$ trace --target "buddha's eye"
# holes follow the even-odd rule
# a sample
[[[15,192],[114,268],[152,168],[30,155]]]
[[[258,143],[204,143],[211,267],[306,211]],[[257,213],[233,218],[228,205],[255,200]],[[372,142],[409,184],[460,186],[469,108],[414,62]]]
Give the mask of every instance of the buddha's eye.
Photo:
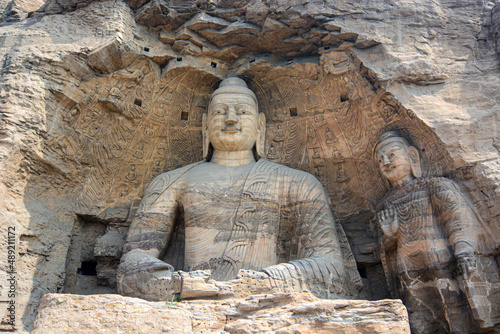
[[[394,152],[393,154],[392,152],[390,155],[391,158],[395,156]]]

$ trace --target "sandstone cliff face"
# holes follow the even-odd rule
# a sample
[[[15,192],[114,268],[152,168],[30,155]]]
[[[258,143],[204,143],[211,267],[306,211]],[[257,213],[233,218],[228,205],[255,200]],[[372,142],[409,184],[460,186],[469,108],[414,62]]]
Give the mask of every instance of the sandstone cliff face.
[[[117,250],[144,188],[154,175],[201,159],[200,117],[212,88],[227,74],[242,75],[262,90],[262,107],[270,122],[266,147],[268,158],[311,172],[324,182],[365,277],[365,298],[388,297],[376,249],[377,234],[370,222],[374,214],[373,206],[385,189],[369,154],[377,134],[386,126],[402,126],[417,132],[417,143],[426,150],[427,175],[447,174],[459,181],[491,232],[498,237],[500,165],[499,102],[499,6],[493,1],[360,2],[328,1],[248,1],[169,1],[37,1],[0,1],[0,44],[2,64],[0,98],[0,203],[0,253],[2,316],[6,307],[8,226],[15,226],[18,255],[15,264],[17,271],[16,311],[18,331],[29,331],[42,295],[48,292],[110,292],[119,251],[102,254],[94,250],[105,230],[112,233]],[[334,114],[351,107],[358,111],[353,128],[363,124],[365,138],[345,126],[338,130],[329,124],[352,121]],[[353,65],[346,72],[328,73],[322,61],[339,62],[338,56]],[[302,156],[282,146],[280,131],[294,134]],[[99,278],[82,274],[86,267],[98,264]],[[312,126],[294,132],[294,117]],[[318,83],[323,77],[330,86],[330,91]],[[328,113],[324,101],[335,101]],[[323,155],[324,164],[314,156],[318,152]],[[367,192],[363,179],[372,181]],[[327,136],[326,127],[338,138]],[[97,287],[97,279],[108,287]],[[322,142],[315,148],[314,138]]]

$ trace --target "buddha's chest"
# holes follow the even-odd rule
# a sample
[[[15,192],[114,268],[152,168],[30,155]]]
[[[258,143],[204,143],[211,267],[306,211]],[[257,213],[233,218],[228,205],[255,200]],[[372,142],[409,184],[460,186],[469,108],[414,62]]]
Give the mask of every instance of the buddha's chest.
[[[274,234],[278,227],[280,214],[280,207],[279,200],[272,192],[262,191],[255,193],[241,186],[237,187],[231,186],[225,187],[220,184],[213,184],[205,183],[187,188],[181,200],[184,219],[186,228],[197,227],[219,230],[218,238],[226,239],[231,235],[237,234],[252,238],[259,233]]]

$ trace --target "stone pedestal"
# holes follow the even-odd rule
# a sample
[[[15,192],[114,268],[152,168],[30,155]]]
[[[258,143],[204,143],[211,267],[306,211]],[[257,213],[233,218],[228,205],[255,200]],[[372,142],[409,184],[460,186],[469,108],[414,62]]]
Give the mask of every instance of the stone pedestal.
[[[98,295],[46,294],[43,298],[38,310],[32,333],[65,333],[69,332],[88,333],[199,333],[203,332],[224,333],[260,333],[264,332],[287,333],[410,333],[407,312],[400,300],[383,300],[375,301],[339,299],[335,300],[325,300],[319,299],[308,293],[298,293],[292,294],[277,293],[250,296],[246,298],[223,300],[199,300],[175,302],[148,302],[144,300],[116,295]]]

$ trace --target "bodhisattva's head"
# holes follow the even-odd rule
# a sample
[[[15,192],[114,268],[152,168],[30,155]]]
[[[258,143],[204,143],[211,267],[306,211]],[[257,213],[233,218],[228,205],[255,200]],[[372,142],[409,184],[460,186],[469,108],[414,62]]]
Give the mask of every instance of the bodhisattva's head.
[[[421,170],[419,154],[417,149],[409,144],[410,143],[396,131],[388,131],[381,135],[379,143],[375,146],[375,158],[377,159],[381,173],[391,184],[393,186],[410,181],[421,176]]]
[[[203,116],[203,140],[204,158],[209,159],[210,145],[216,150],[229,152],[246,151],[256,148],[257,157],[263,157],[266,121],[264,113],[258,113],[258,104],[256,96],[247,86],[244,80],[236,77],[232,77],[226,79],[221,82],[218,89],[213,92],[210,102],[207,114]]]

